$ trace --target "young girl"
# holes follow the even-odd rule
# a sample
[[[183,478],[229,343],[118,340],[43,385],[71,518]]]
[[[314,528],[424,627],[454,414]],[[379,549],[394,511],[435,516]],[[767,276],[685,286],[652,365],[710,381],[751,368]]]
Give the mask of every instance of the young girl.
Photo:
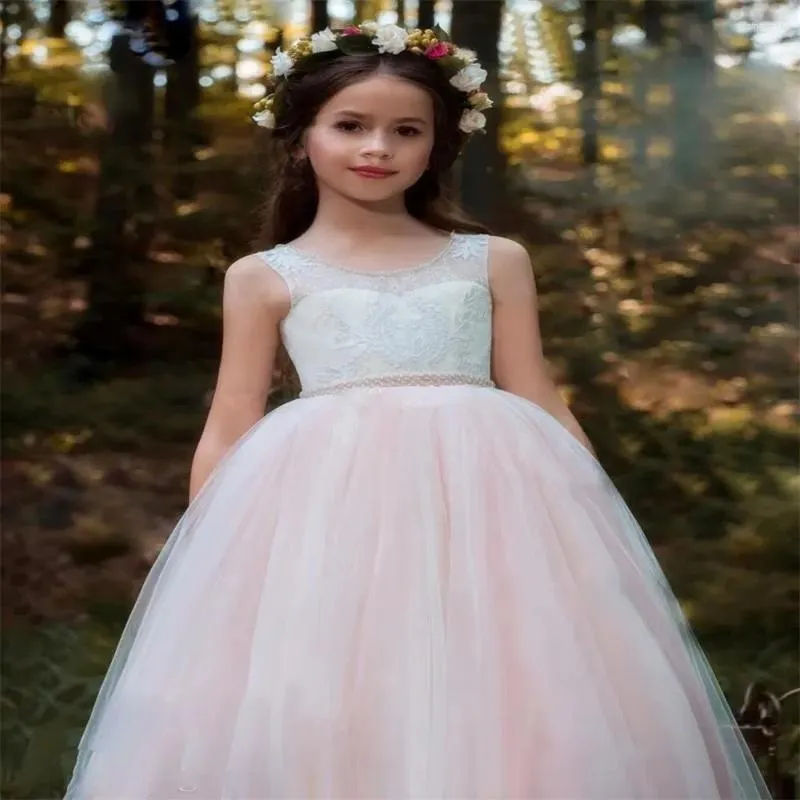
[[[278,151],[270,217],[273,248],[235,262],[225,276],[223,348],[216,392],[191,470],[191,504],[163,549],[141,592],[87,727],[68,799],[168,800],[189,795],[203,800],[497,798],[584,800],[765,798],[769,795],[711,672],[639,527],[592,454],[589,443],[548,376],[541,349],[532,266],[519,244],[487,235],[444,203],[441,181],[469,134],[483,126],[490,100],[479,90],[486,74],[472,56],[432,34],[366,23],[340,32],[322,31],[274,57],[274,92],[259,105],[256,122],[269,129]],[[263,416],[280,337],[302,380],[301,398]]]

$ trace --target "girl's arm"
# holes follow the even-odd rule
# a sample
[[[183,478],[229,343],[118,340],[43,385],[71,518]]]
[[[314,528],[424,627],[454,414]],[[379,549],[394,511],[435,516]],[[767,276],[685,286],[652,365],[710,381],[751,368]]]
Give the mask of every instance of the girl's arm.
[[[192,462],[190,482],[190,503],[195,498],[220,460],[230,449],[264,414],[270,389],[275,356],[279,340],[279,323],[288,311],[290,300],[286,285],[258,256],[250,255],[232,264],[225,274],[223,297],[223,337],[221,358],[215,390],[207,419]]]
[[[590,442],[564,401],[549,373],[543,354],[538,315],[537,291],[532,266],[526,250],[514,241],[492,236],[489,251],[489,279],[493,300],[492,372],[495,382],[499,388],[529,400],[547,411],[587,448],[593,452]]]

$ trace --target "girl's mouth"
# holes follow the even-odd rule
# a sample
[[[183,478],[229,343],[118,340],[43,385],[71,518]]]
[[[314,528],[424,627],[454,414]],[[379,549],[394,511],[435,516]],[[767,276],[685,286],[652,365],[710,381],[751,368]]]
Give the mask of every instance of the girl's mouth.
[[[397,174],[397,171],[390,170],[374,167],[365,166],[363,167],[350,168],[351,170],[362,177],[375,179],[386,178],[391,176]]]

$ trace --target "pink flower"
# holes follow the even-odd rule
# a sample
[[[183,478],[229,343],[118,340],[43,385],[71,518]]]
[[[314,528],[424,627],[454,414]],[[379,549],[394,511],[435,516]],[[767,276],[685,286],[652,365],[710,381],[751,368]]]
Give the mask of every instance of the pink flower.
[[[362,33],[361,29],[357,26],[351,26],[353,25],[347,27],[342,30],[342,35],[348,36],[355,35],[361,35]]]
[[[424,51],[424,55],[429,58],[435,60],[449,55],[449,49],[447,43],[443,42],[438,43],[430,46]]]

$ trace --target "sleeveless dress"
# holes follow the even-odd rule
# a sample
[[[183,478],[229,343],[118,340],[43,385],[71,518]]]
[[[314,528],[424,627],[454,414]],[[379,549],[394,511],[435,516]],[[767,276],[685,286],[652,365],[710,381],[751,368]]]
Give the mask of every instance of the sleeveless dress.
[[[411,270],[367,273],[329,266],[283,244],[261,255],[289,286],[293,303],[281,332],[302,381],[302,396],[264,416],[225,456],[168,538],[135,604],[80,744],[68,800],[149,800],[386,799],[695,800],[765,798],[769,795],[717,683],[637,523],[593,455],[539,406],[491,386],[491,299],[487,275],[488,237],[455,234],[439,257]]]

